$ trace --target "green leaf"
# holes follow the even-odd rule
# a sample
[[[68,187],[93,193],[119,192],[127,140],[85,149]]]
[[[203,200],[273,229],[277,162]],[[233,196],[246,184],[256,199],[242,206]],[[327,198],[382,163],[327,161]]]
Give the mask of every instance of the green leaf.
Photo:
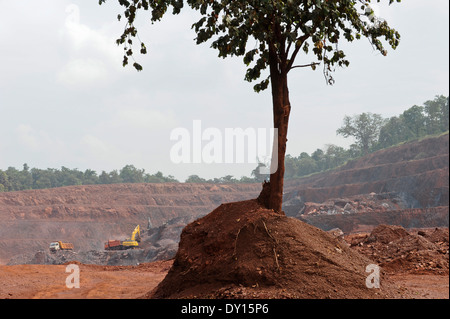
[[[211,47],[219,51],[218,56],[223,58],[234,55],[243,56],[243,61],[246,66],[255,65],[246,71],[245,80],[252,81],[259,79],[261,72],[268,67],[269,48],[273,48],[276,56],[271,57],[281,71],[286,65],[292,66],[301,55],[312,55],[317,62],[323,61],[325,77],[329,83],[333,82],[331,75],[334,71],[333,66],[344,66],[348,63],[345,59],[345,54],[338,49],[343,40],[350,42],[365,37],[369,40],[374,49],[386,56],[387,52],[384,46],[388,45],[394,49],[399,45],[400,35],[382,19],[374,17],[376,23],[367,21],[367,15],[372,16],[372,10],[367,10],[368,0],[355,1],[317,0],[195,0],[118,0],[124,11],[117,16],[120,22],[123,16],[126,20],[125,30],[115,43],[125,45],[126,56],[131,56],[132,39],[137,37],[137,30],[134,24],[136,17],[142,9],[151,11],[151,23],[161,20],[166,13],[178,14],[186,3],[200,15],[191,26],[196,33],[195,40],[197,44],[211,41]],[[140,54],[147,54],[147,48],[141,43]],[[255,86],[258,91],[265,87],[261,83]],[[400,0],[388,0],[391,3]],[[100,5],[106,0],[99,0]]]
[[[142,54],[146,54],[147,52],[147,51],[146,47],[144,43],[141,43],[141,48],[140,53]]]

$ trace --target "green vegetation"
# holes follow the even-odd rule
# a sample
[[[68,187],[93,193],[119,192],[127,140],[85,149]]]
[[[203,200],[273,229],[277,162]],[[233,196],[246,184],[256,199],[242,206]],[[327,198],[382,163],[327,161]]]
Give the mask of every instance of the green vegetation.
[[[337,135],[344,130],[351,133],[346,136],[355,138],[356,142],[347,149],[332,144],[326,145],[324,150],[318,149],[311,154],[303,152],[296,158],[288,154],[285,158],[285,179],[297,178],[332,169],[342,165],[348,161],[362,156],[367,152],[372,152],[410,141],[420,139],[430,135],[439,135],[449,130],[449,97],[441,96],[436,96],[434,100],[426,101],[423,106],[414,105],[399,115],[386,119],[377,114],[365,113],[351,117],[345,116],[343,127],[337,130]],[[153,183],[180,182],[170,175],[165,177],[160,171],[152,175],[147,173],[142,169],[138,169],[132,165],[126,165],[120,171],[114,170],[108,173],[103,171],[99,176],[96,171],[88,169],[83,172],[77,169],[70,169],[63,166],[60,170],[49,168],[45,170],[36,168],[30,169],[28,165],[24,163],[22,171],[10,166],[6,171],[0,170],[0,192],[50,188],[77,185],[131,183]],[[202,178],[197,175],[191,175],[186,179],[185,183],[210,183],[219,184],[263,182],[269,176],[258,174],[259,170],[255,168],[249,177],[243,176],[239,180],[230,175],[219,178],[207,179]],[[363,143],[362,141],[365,131],[370,138]],[[415,159],[423,158],[428,155],[420,152]],[[372,127],[367,131],[367,126]]]
[[[380,130],[383,125],[384,120],[380,114],[364,113],[354,116],[355,117],[344,116],[344,125],[336,131],[337,134],[346,137],[354,137],[356,141],[356,146],[361,149],[364,155],[367,155],[372,147],[377,143],[377,139],[380,133]]]
[[[125,183],[154,183],[179,182],[172,176],[164,176],[160,171],[153,175],[146,173],[144,169],[138,169],[132,165],[127,165],[119,171],[115,170],[108,173],[104,171],[99,175],[95,171],[88,169],[83,172],[77,169],[70,169],[63,166],[60,170],[49,168],[45,170],[36,168],[31,169],[25,163],[22,170],[18,170],[14,167],[10,167],[5,171],[0,170],[0,192],[5,191],[16,191],[32,189],[41,189],[68,186],[77,185],[108,184]]]
[[[415,105],[405,111],[400,115],[387,119],[385,125],[381,128],[378,141],[373,150],[381,149],[407,141],[418,139],[428,135],[435,135],[449,130],[449,97],[441,96],[436,96],[434,100],[426,101],[423,106],[419,106]]]
[[[325,150],[318,149],[310,155],[303,152],[298,157],[286,156],[285,163],[286,167],[285,178],[292,179],[335,168],[344,164],[348,161],[378,150],[390,147],[405,142],[419,139],[426,136],[440,134],[449,130],[449,98],[441,95],[432,100],[424,102],[423,106],[415,105],[398,115],[384,120],[379,114],[363,113],[352,117],[345,116],[342,127],[337,130],[337,134],[354,138],[356,142],[347,149],[331,144],[326,146]],[[418,154],[419,157],[425,154]]]

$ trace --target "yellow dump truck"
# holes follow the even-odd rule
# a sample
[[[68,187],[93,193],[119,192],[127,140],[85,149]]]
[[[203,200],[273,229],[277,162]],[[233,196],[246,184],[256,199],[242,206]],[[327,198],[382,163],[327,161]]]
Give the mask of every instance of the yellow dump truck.
[[[51,252],[55,252],[59,250],[73,250],[74,247],[72,243],[64,243],[60,241],[58,241],[50,243],[49,249]]]

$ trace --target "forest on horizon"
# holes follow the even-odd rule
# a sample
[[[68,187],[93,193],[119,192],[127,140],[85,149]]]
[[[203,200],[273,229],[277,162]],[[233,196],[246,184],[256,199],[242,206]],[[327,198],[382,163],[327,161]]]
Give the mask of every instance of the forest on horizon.
[[[415,105],[406,110],[402,114],[388,118],[383,118],[380,114],[364,113],[344,118],[342,127],[337,129],[337,134],[347,137],[352,137],[356,141],[348,149],[332,144],[326,145],[324,149],[318,149],[310,154],[303,152],[296,157],[288,154],[285,159],[285,179],[297,178],[332,169],[342,165],[349,161],[379,150],[393,146],[401,143],[418,139],[431,135],[441,134],[449,131],[449,96],[438,95],[432,100],[424,102],[422,106]],[[31,168],[25,162],[21,170],[14,167],[9,167],[5,170],[0,170],[0,192],[18,191],[32,189],[40,189],[78,185],[130,183],[157,183],[180,182],[171,175],[166,176],[160,171],[154,174],[146,173],[144,169],[139,169],[132,165],[126,165],[122,169],[109,172],[103,171],[99,174],[95,170],[88,169],[83,172],[77,169],[71,169],[63,166],[59,169],[49,168],[45,169]],[[261,182],[269,176],[258,174],[258,167],[264,164],[259,164],[251,173],[251,177],[243,176],[238,179],[231,175],[207,180],[196,175],[190,175],[184,183],[216,183],[220,184],[233,183],[248,183]]]

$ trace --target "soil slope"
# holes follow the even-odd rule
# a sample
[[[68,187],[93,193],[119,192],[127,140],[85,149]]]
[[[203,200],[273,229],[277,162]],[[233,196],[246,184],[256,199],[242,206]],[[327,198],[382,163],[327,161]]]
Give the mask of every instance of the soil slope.
[[[208,215],[188,225],[183,231],[174,263],[168,274],[155,290],[149,293],[146,297],[157,298],[351,298],[394,298],[400,293],[382,278],[382,289],[370,289],[366,287],[366,267],[373,262],[348,247],[344,242],[321,230],[295,219],[277,214],[260,206],[257,199],[235,203],[223,204]]]
[[[341,220],[345,218],[345,224],[355,224],[355,228],[346,226],[346,231],[356,230],[356,226],[367,223],[374,227],[380,223],[390,224],[394,220],[402,220],[402,225],[406,227],[431,227],[448,226],[449,186],[449,133],[444,135],[411,142],[378,151],[356,160],[351,161],[337,169],[286,182],[283,208],[288,215],[300,218],[322,229],[337,227]],[[305,216],[305,206],[308,202],[323,203],[333,199],[344,203],[342,209],[346,203],[351,203],[360,194],[375,194],[383,197],[388,200],[382,205],[388,205],[388,210],[381,207],[373,209],[360,209],[355,213],[368,213],[365,221],[365,216],[354,215],[342,217],[343,214],[323,214],[319,216]],[[423,212],[425,216],[436,216],[435,220],[429,220],[420,216]],[[425,209],[434,207],[438,209],[429,211]],[[383,213],[374,217],[375,213]]]

